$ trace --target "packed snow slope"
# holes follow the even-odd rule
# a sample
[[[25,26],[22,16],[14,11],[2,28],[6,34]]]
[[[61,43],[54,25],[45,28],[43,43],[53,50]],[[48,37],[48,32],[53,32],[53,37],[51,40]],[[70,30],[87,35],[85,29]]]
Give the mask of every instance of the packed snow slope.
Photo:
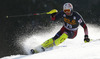
[[[52,48],[54,50],[50,50],[48,51],[35,54],[30,54],[30,52],[29,52],[31,48],[33,48],[39,45],[45,41],[46,40],[54,36],[57,32],[62,27],[61,25],[57,25],[49,31],[45,32],[47,31],[39,33],[38,33],[26,38],[27,37],[22,38],[26,40],[20,41],[17,42],[21,44],[18,45],[23,47],[21,48],[29,55],[16,55],[6,56],[0,59],[100,59],[100,30],[99,32],[100,28],[100,27],[96,25],[87,24],[89,25],[87,25],[88,27],[89,33],[89,37],[94,40],[88,43],[84,43],[84,31],[82,27],[79,27],[79,28],[78,32],[77,37],[76,37],[73,39],[66,39],[63,43],[56,47]]]

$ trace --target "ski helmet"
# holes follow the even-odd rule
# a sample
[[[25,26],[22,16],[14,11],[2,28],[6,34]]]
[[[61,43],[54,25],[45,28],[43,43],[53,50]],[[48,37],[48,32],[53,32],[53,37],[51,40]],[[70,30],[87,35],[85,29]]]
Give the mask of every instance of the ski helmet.
[[[63,10],[64,12],[68,11],[72,12],[73,8],[73,5],[70,3],[65,3],[63,6]]]

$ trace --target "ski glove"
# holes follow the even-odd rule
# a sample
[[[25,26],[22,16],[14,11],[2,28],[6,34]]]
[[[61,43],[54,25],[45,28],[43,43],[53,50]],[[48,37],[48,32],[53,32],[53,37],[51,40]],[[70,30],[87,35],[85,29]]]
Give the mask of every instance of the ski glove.
[[[52,13],[51,16],[53,17],[58,13],[56,12],[54,13]]]
[[[88,35],[85,35],[84,37],[84,41],[85,43],[90,42],[90,38],[89,40]]]

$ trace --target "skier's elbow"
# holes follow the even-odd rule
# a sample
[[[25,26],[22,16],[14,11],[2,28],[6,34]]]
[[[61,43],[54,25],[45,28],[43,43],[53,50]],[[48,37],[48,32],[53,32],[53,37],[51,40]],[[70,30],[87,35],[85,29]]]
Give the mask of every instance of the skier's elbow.
[[[51,15],[51,20],[55,21],[55,17],[52,17]]]

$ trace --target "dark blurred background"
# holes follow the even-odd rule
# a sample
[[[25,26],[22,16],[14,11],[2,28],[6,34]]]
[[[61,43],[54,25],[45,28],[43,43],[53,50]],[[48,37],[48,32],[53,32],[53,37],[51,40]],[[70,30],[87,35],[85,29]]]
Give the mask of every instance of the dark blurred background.
[[[27,54],[22,51],[24,50],[21,50],[19,46],[16,45],[19,44],[15,42],[20,39],[16,39],[20,36],[31,35],[39,31],[44,30],[46,30],[42,28],[46,27],[45,28],[49,26],[53,23],[50,19],[50,15],[46,15],[34,16],[27,16],[25,17],[26,16],[20,17],[12,17],[6,18],[7,15],[12,16],[17,15],[21,15],[33,13],[40,13],[49,11],[53,9],[58,9],[56,10],[61,11],[63,7],[63,4],[67,2],[69,2],[73,4],[74,8],[74,10],[79,12],[83,17],[87,24],[88,23],[100,25],[99,22],[100,24],[100,12],[99,14],[100,8],[100,0],[0,0],[0,57],[2,57],[17,54]]]

